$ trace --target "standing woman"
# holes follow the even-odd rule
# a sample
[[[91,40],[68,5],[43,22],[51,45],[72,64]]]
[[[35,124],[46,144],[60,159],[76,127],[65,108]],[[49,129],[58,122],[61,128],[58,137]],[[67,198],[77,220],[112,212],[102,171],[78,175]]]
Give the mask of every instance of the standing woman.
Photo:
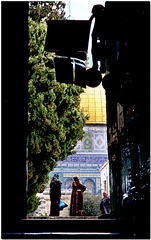
[[[59,216],[59,203],[61,196],[61,185],[62,183],[60,182],[58,173],[55,173],[50,184],[50,197],[51,203],[50,216]]]
[[[80,183],[79,179],[77,178],[79,177],[74,177],[72,187],[71,203],[70,208],[70,216],[83,216],[82,211],[83,213],[83,193],[86,189],[86,187]]]

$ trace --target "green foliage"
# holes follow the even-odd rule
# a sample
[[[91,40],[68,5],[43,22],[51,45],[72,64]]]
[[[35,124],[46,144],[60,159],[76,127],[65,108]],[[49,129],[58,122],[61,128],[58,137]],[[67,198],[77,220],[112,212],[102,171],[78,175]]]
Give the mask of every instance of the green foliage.
[[[27,198],[27,213],[33,212],[37,209],[40,204],[39,198],[35,196],[37,195],[36,194],[33,194]]]
[[[29,3],[29,16],[35,21],[40,21],[44,19],[47,21],[51,19],[51,20],[55,20],[64,19],[65,14],[64,9],[66,4],[61,1],[38,1],[36,2],[32,1],[30,2]]]
[[[74,154],[73,150],[78,140],[82,140],[83,134],[83,128],[85,124],[86,118],[80,108],[80,95],[83,91],[83,88],[73,85],[65,84],[56,82],[55,77],[55,73],[53,61],[54,53],[46,52],[45,53],[44,48],[47,30],[47,24],[43,21],[33,21],[33,19],[29,18],[29,62],[28,77],[29,103],[28,108],[29,142],[28,179],[27,204],[27,214],[36,210],[39,204],[39,199],[35,197],[37,193],[44,190],[44,184],[46,184],[48,180],[48,174],[56,166],[58,161],[66,159],[68,155]]]
[[[85,192],[83,198],[84,198],[83,203],[84,215],[87,216],[98,216],[99,214],[99,209],[101,201],[101,196],[97,195],[95,195]]]

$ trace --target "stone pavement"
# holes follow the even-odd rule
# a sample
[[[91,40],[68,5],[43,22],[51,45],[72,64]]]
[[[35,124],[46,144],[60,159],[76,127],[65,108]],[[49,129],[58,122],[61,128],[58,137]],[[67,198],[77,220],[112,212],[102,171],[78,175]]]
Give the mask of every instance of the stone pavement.
[[[67,219],[93,219],[91,220],[95,219],[98,219],[98,216],[46,216],[48,217],[41,216],[43,217],[38,216],[36,217],[28,217],[25,219],[60,219],[58,220]]]
[[[71,195],[63,195],[62,194],[61,199],[69,206],[65,208],[61,211],[60,212],[60,217],[69,217],[70,215],[70,205]]]
[[[33,215],[32,213],[32,217],[39,217],[46,216],[46,217],[50,215],[50,209],[51,203],[49,193],[45,192],[43,193],[45,194],[41,193],[36,195],[40,198],[41,203],[38,208],[34,213]],[[60,212],[60,217],[66,217],[70,216],[70,205],[71,195],[63,195],[62,194],[61,199],[69,206],[65,208],[61,211]]]

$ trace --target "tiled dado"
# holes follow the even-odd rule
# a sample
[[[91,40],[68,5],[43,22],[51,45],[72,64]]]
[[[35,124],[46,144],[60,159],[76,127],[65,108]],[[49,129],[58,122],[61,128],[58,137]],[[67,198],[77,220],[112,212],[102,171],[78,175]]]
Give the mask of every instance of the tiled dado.
[[[91,174],[93,173],[88,174],[88,173],[85,174],[81,173],[83,174],[77,173],[64,173],[64,177],[76,177],[74,176],[83,177],[100,177],[100,174]]]

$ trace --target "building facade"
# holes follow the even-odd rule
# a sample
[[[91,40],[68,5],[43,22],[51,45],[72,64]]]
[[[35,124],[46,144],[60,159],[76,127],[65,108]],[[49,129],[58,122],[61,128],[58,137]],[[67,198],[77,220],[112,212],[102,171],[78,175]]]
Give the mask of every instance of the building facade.
[[[93,88],[87,87],[81,95],[81,107],[85,115],[87,115],[88,119],[84,128],[84,136],[82,141],[78,141],[75,148],[76,154],[69,156],[63,161],[58,162],[57,166],[53,171],[49,173],[49,180],[47,184],[47,191],[51,181],[51,179],[56,171],[59,175],[60,179],[62,182],[62,194],[71,194],[72,188],[73,177],[78,176],[82,184],[86,185],[87,191],[97,195],[101,195],[101,179],[100,170],[103,163],[107,161],[108,157],[107,146],[107,135],[106,116],[106,112],[105,91],[100,83],[99,87]]]
[[[66,160],[58,162],[58,164],[54,171],[49,174],[50,181],[55,172],[59,174],[61,182],[63,182],[62,187],[62,194],[70,194],[72,190],[72,184],[74,176],[78,176],[82,184],[86,185],[88,191],[94,194],[101,195],[101,182],[100,169],[102,165],[107,159],[107,143],[106,138],[107,140],[106,126],[89,125],[84,128],[84,137],[82,141],[79,141],[75,149],[77,154],[68,156]],[[46,186],[49,187],[49,182]]]
[[[103,193],[105,190],[110,198],[110,188],[109,173],[109,160],[107,159],[101,167],[101,195],[103,199]]]
[[[149,55],[149,48],[150,44],[149,33],[149,20],[150,12],[149,4],[146,2],[141,2],[140,4],[122,3],[122,14],[116,9],[120,8],[120,5],[107,2],[105,5],[106,10],[110,12],[110,17],[115,25],[120,27],[115,35],[115,28],[108,30],[108,33],[115,36],[111,41],[107,47],[115,53],[111,56],[106,56],[106,68],[110,73],[104,77],[102,81],[103,86],[106,90],[107,114],[107,127],[108,149],[108,154],[110,169],[110,192],[112,215],[116,217],[126,216],[127,211],[123,210],[121,203],[124,201],[124,195],[128,194],[129,198],[128,201],[134,200],[133,207],[129,206],[129,216],[137,221],[136,225],[138,230],[142,228],[144,232],[146,231],[142,227],[142,219],[145,219],[147,228],[148,227],[149,219],[150,182],[149,178],[150,172],[150,115],[150,78]],[[127,22],[126,28],[123,27],[125,22]],[[115,24],[117,18],[119,24]],[[139,59],[138,56],[138,48],[139,50]],[[123,32],[119,30],[123,28]],[[141,208],[143,212],[139,212]],[[126,207],[128,210],[128,203]]]

